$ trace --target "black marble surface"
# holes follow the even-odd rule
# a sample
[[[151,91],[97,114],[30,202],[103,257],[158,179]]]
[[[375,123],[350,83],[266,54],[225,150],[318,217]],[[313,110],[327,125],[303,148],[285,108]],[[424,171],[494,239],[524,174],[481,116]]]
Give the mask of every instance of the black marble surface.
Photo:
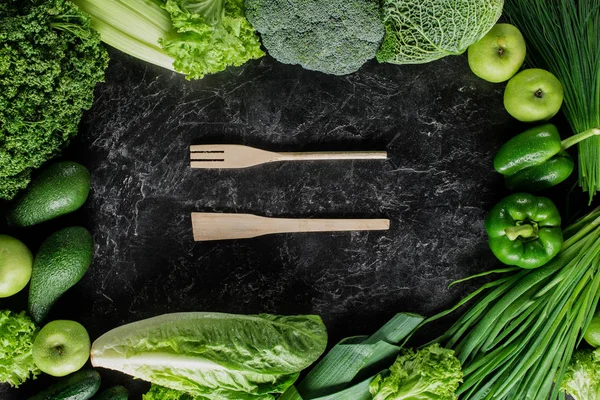
[[[400,310],[430,315],[450,307],[481,284],[481,280],[447,288],[451,281],[498,266],[487,245],[482,222],[487,210],[506,193],[490,162],[501,143],[524,128],[507,114],[502,105],[503,84],[490,84],[471,74],[465,56],[449,57],[426,65],[400,66],[368,63],[357,73],[339,78],[278,63],[268,57],[195,82],[111,50],[112,60],[104,83],[98,86],[95,104],[82,121],[80,135],[65,152],[65,157],[84,163],[92,173],[92,192],[86,205],[76,213],[26,231],[7,231],[23,240],[35,251],[46,234],[65,225],[82,224],[90,229],[96,241],[95,260],[88,274],[55,305],[49,319],[74,319],[85,325],[93,340],[106,331],[122,324],[168,312],[189,311],[215,311],[237,313],[321,314],[329,330],[331,345],[346,336],[371,333]],[[319,233],[271,235],[248,240],[194,243],[189,214],[194,211],[253,213],[273,217],[356,218],[390,218],[392,228],[386,232]],[[355,161],[280,163],[239,170],[193,170],[189,168],[189,144],[239,143],[276,151],[346,150],[388,150],[389,161]],[[101,370],[105,387],[118,383],[126,385],[137,400],[149,385],[115,372]],[[15,391],[0,387],[1,399],[23,398],[52,381],[46,376]],[[414,339],[417,343],[438,334],[455,319],[456,315],[422,329]],[[26,292],[0,303],[1,307],[23,308],[26,304]],[[569,186],[564,184],[557,200],[562,205]]]

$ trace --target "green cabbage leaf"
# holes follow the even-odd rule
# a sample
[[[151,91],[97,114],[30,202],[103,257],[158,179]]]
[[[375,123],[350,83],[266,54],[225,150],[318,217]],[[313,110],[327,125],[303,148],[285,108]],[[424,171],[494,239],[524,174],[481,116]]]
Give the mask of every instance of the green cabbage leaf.
[[[417,64],[430,62],[449,55],[457,55],[463,53],[468,47],[483,37],[493,26],[501,16],[504,0],[433,0],[429,1],[415,0],[382,0],[382,16],[386,32],[381,46],[377,54],[377,61],[398,64]]]
[[[442,348],[437,343],[416,351],[407,349],[396,359],[395,363],[391,366],[387,378],[382,374],[378,375],[370,384],[370,391],[373,396],[373,400],[455,400],[459,398],[455,393],[463,377],[459,360],[454,355],[454,351]]]
[[[192,312],[168,314],[132,323],[113,329],[96,340],[92,346],[91,359],[94,366],[117,370],[164,387],[186,392],[191,395],[211,399],[262,400],[274,399],[273,393],[281,393],[297,379],[299,372],[315,362],[326,348],[327,338],[326,329],[320,317],[311,315],[303,316],[249,315]]]
[[[30,378],[34,379],[39,375],[40,371],[34,364],[32,353],[33,342],[37,329],[35,325],[25,312],[17,313],[8,310],[0,311],[0,382],[7,383],[14,387],[17,387],[26,380]]]

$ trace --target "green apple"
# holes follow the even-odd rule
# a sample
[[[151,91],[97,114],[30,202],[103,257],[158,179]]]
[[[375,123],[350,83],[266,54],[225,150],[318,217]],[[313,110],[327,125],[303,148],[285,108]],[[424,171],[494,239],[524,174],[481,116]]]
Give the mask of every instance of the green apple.
[[[524,38],[520,31],[514,26],[510,24],[502,23],[494,26],[482,39],[468,47],[468,63],[473,73],[479,77],[487,81],[496,83],[505,81],[511,78],[519,69],[522,65],[524,61],[526,53],[526,46]]]
[[[8,235],[0,235],[0,298],[10,297],[22,290],[27,284],[31,277],[33,261],[32,253],[29,250],[22,242]]]
[[[505,89],[504,96],[504,105],[509,114],[520,121],[527,122],[543,121],[553,117],[559,110],[562,104],[564,94],[562,86],[559,80],[551,73],[542,69],[533,68],[524,70],[520,72],[510,79]]]
[[[85,328],[80,324],[74,321],[66,320],[55,320],[45,325],[40,331],[34,341],[32,352],[34,362],[40,370],[50,375],[58,377],[65,376],[82,368],[89,358],[91,345],[89,336]]]

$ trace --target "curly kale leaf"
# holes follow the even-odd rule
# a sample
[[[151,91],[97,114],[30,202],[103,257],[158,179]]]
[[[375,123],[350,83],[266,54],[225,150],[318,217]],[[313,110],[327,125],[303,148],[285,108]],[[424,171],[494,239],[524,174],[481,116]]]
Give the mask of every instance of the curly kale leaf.
[[[463,53],[468,47],[483,37],[493,26],[501,16],[504,0],[434,0],[430,1],[412,0],[382,0],[382,15],[386,33],[382,44],[377,54],[377,61],[398,64],[417,64],[430,62],[449,55],[457,55]]]
[[[32,169],[37,168],[57,154],[76,133],[83,111],[92,107],[94,86],[103,80],[108,61],[108,55],[101,45],[99,35],[89,28],[89,18],[70,2],[65,0],[25,1],[5,0],[0,7],[0,78],[0,199],[10,199],[29,182]]]
[[[374,58],[384,33],[377,2],[368,0],[245,0],[247,18],[261,35],[263,42],[269,54],[282,63],[291,64],[299,64],[306,69],[337,75],[345,75],[356,71],[368,60]]]
[[[19,314],[6,310],[0,311],[0,382],[5,382],[14,387],[18,387],[22,383],[29,378],[36,378],[40,371],[35,365],[33,360],[32,351],[34,336],[37,330],[31,319],[23,311]]]

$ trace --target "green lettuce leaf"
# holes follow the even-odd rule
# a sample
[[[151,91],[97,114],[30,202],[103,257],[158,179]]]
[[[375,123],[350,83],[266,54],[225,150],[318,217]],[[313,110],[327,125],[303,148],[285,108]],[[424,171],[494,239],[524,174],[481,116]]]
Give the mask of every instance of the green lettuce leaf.
[[[377,61],[398,64],[417,64],[430,62],[449,55],[457,55],[463,53],[468,47],[483,37],[493,26],[501,16],[504,0],[433,0],[429,1],[415,0],[382,0],[382,16],[386,32],[381,46],[377,54]]]
[[[29,317],[23,312],[18,314],[8,310],[0,311],[0,382],[4,382],[9,384],[14,387],[17,387],[26,380],[30,378],[35,379],[41,371],[35,366],[32,355],[33,340],[37,329],[35,325]]]
[[[159,39],[159,43],[167,54],[174,59],[173,66],[176,71],[187,74],[188,78],[198,79],[209,73],[214,73],[224,70],[228,65],[239,66],[251,59],[256,59],[264,56],[255,30],[245,17],[243,4],[243,0],[165,0],[164,9],[170,14],[173,26],[179,34],[167,36]]]
[[[136,322],[116,328],[102,336],[93,343],[91,357],[93,365],[117,370],[165,387],[212,399],[266,399],[273,399],[272,393],[281,393],[297,379],[299,372],[314,362],[325,350],[327,339],[325,327],[319,316],[238,315],[217,313],[192,313],[169,314]]]
[[[561,390],[566,392],[576,400],[600,400],[600,349],[593,350],[580,350],[575,353],[571,361],[561,385]]]
[[[459,360],[454,355],[454,351],[442,348],[436,343],[415,352],[410,349],[404,350],[391,367],[388,376],[379,375],[370,383],[370,390],[374,400],[454,400],[459,399],[455,393],[463,377]]]

